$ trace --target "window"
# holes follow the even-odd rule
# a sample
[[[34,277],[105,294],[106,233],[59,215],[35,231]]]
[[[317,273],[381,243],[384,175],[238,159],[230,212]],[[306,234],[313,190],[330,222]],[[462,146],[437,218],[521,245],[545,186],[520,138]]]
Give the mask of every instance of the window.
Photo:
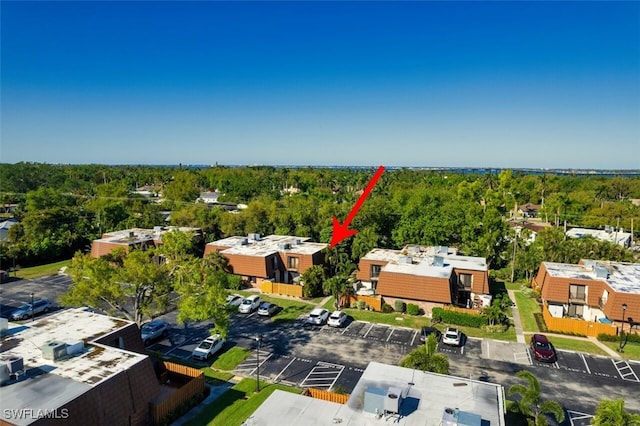
[[[298,257],[288,256],[287,259],[287,268],[290,269],[297,270],[299,266],[299,259]]]
[[[584,305],[578,305],[570,304],[569,307],[567,315],[571,317],[583,317]]]
[[[370,272],[370,278],[375,278],[379,277],[382,267],[381,265],[371,265]]]
[[[579,285],[571,284],[570,286],[569,299],[572,301],[580,301],[585,302],[586,300],[586,286],[584,285]]]
[[[473,276],[472,274],[460,273],[459,276],[458,286],[460,290],[465,290],[470,291],[472,287]]]

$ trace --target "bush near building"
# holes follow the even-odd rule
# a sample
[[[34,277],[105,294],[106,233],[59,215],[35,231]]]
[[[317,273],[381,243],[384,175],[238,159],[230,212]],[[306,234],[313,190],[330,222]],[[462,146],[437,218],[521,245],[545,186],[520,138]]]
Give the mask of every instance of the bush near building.
[[[454,311],[450,311],[436,307],[432,309],[432,316],[433,320],[440,321],[445,323],[479,328],[488,324],[488,321],[486,317],[480,315],[470,314]]]

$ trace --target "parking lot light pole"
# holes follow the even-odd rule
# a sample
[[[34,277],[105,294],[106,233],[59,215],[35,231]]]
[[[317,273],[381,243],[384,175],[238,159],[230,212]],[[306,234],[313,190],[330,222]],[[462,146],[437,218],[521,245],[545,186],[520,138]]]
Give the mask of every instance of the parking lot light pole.
[[[260,376],[259,372],[260,364],[259,358],[261,346],[261,342],[263,338],[262,334],[260,334],[256,337],[257,345],[257,370],[256,368],[257,376],[257,385],[256,392],[260,392]]]
[[[622,306],[622,321],[621,325],[620,342],[618,351],[621,353],[623,352],[623,339],[625,319],[625,312],[627,307],[627,303],[623,303]]]

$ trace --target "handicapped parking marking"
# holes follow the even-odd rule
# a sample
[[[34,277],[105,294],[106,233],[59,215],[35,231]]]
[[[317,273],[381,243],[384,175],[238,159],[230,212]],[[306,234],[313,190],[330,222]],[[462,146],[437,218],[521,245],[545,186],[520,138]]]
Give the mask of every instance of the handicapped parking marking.
[[[334,364],[321,361],[318,361],[301,383],[301,387],[325,388],[329,391],[333,387],[345,368],[343,365]]]
[[[629,381],[640,382],[638,377],[627,361],[623,360],[612,360],[612,361],[621,378],[621,379]]]

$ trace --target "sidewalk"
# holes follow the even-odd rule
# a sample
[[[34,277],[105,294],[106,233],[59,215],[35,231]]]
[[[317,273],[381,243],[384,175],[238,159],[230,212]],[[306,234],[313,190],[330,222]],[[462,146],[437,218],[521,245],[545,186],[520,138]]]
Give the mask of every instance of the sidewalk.
[[[521,321],[517,305],[515,302],[515,297],[514,290],[508,290],[507,291],[510,299],[514,302],[514,306],[512,308],[512,312],[517,341],[519,343],[526,343],[526,339],[525,339],[521,323]]]

